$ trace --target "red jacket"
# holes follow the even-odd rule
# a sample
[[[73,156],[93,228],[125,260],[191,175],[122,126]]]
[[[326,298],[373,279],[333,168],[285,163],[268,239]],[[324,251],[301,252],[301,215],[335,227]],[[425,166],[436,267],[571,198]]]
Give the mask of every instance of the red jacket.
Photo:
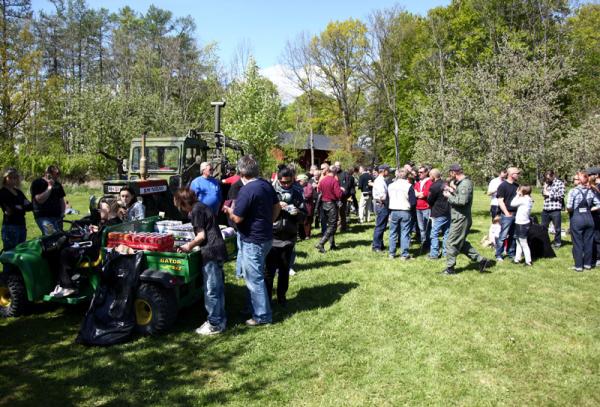
[[[323,202],[332,202],[339,201],[342,196],[342,191],[339,184],[338,180],[334,177],[328,175],[319,181],[318,189],[322,194],[322,198],[321,198]]]
[[[428,178],[425,182],[421,191],[421,181],[415,181],[415,184],[413,186],[415,193],[423,192],[424,195],[423,198],[417,198],[416,210],[420,210],[429,209],[430,207],[427,201],[427,197],[429,196],[429,191],[432,184],[431,178]]]

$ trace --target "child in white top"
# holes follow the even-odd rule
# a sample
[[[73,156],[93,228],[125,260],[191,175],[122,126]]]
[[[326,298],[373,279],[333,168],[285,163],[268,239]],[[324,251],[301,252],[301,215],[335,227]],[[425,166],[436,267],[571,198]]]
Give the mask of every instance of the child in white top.
[[[492,223],[489,229],[487,238],[484,238],[485,240],[484,246],[491,246],[495,249],[499,243],[498,241],[501,229],[500,220],[500,216],[496,215],[493,219]]]
[[[531,197],[531,187],[527,185],[524,185],[519,187],[517,194],[510,203],[510,205],[517,208],[515,219],[515,237],[517,240],[517,248],[514,263],[519,263],[523,254],[525,258],[525,266],[531,266],[531,253],[527,241],[528,232],[531,224],[530,217],[533,205],[533,201]]]

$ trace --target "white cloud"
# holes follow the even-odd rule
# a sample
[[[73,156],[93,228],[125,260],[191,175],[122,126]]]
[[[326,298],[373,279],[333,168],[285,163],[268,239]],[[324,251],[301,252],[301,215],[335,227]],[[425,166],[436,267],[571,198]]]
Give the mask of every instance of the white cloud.
[[[273,65],[260,70],[260,74],[274,83],[278,89],[282,102],[286,105],[291,103],[299,96],[303,93],[290,78],[290,76],[286,72],[286,67],[282,65]]]

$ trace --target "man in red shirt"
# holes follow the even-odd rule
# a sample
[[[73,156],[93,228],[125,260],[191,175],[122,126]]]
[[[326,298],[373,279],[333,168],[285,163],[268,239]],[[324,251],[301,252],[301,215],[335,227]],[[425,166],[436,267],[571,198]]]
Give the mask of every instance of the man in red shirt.
[[[427,200],[432,182],[429,176],[429,168],[425,166],[421,166],[418,170],[418,176],[419,180],[415,182],[413,186],[417,200],[416,207],[417,222],[420,234],[421,244],[422,246],[426,246],[428,242],[428,235],[427,228],[430,216],[430,207]]]
[[[322,179],[319,182],[318,189],[321,194],[322,210],[323,216],[320,222],[326,222],[327,227],[319,243],[315,246],[321,253],[325,253],[324,245],[328,240],[330,243],[330,250],[335,250],[336,248],[334,238],[337,226],[338,208],[338,203],[342,196],[343,192],[343,188],[341,188],[336,176],[339,170],[336,166],[332,166],[324,175]]]

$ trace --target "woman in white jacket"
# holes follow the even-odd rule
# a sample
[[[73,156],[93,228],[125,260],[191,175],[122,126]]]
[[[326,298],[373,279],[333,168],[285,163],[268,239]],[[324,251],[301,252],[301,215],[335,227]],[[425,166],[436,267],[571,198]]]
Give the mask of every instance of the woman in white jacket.
[[[525,185],[518,188],[517,194],[510,203],[510,205],[517,208],[515,219],[515,236],[517,240],[517,248],[514,263],[519,263],[523,254],[524,256],[526,266],[531,266],[532,262],[530,249],[528,245],[527,238],[528,233],[531,223],[530,216],[533,205],[533,201],[531,197],[531,186]]]

